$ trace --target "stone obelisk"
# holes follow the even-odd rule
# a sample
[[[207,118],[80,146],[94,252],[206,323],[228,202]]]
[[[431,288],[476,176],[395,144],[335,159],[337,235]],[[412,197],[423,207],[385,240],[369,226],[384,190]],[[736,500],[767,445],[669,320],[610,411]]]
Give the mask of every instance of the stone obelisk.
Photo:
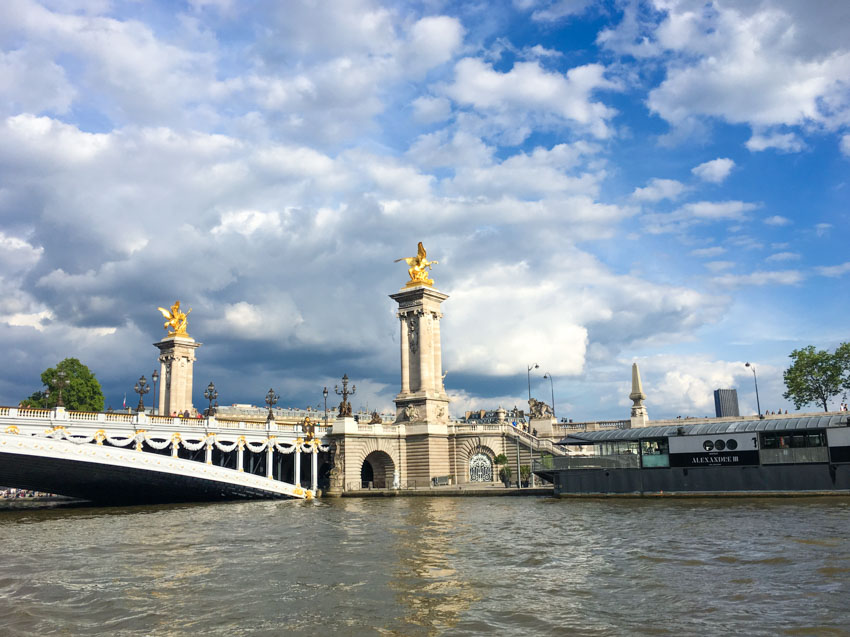
[[[195,350],[202,344],[195,341],[186,331],[187,315],[180,310],[180,302],[176,301],[169,310],[158,308],[167,320],[164,326],[168,331],[168,335],[160,341],[154,344],[160,351],[159,359],[161,384],[158,408],[158,413],[162,415],[182,414],[186,411],[193,412],[192,398],[193,384],[193,364],[195,360]]]
[[[639,370],[637,363],[633,363],[632,370],[632,389],[629,397],[633,402],[631,409],[631,427],[635,428],[646,426],[648,422],[648,413],[646,407],[642,402],[646,399],[646,395],[643,391]]]
[[[427,271],[437,261],[428,261],[425,250],[420,241],[417,256],[403,259],[409,266],[410,281],[397,293],[389,296],[398,303],[397,316],[400,322],[401,388],[396,397],[396,423],[406,425],[408,479],[418,481],[449,474],[448,435],[448,398],[443,383],[440,325],[442,303],[449,296],[435,289]]]

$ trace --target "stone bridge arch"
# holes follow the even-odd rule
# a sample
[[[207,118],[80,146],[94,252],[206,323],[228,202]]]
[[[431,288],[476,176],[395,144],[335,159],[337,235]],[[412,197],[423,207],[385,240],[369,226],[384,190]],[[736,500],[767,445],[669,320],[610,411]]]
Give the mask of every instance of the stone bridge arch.
[[[493,482],[498,480],[497,469],[494,461],[497,454],[487,442],[493,442],[479,438],[467,438],[458,444],[458,474],[461,482]]]
[[[396,471],[399,466],[397,449],[394,441],[386,441],[382,439],[366,440],[360,449],[358,467],[361,487],[367,487],[370,482],[374,488],[392,488]]]

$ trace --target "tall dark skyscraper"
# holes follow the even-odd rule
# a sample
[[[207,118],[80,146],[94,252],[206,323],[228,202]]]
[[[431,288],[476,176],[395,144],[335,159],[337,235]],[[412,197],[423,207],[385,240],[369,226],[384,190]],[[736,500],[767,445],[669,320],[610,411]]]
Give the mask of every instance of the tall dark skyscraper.
[[[737,389],[716,389],[714,395],[716,417],[740,417],[737,393]]]

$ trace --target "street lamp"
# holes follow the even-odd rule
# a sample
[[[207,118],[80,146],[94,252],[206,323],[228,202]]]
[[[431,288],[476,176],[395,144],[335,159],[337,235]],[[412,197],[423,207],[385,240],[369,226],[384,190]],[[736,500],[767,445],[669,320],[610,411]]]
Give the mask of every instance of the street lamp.
[[[552,417],[556,419],[555,408],[554,398],[553,379],[551,375],[547,371],[542,378],[548,378],[550,381],[551,396],[552,404]]]
[[[150,392],[151,388],[148,384],[148,382],[143,375],[139,380],[134,387],[134,391],[139,394],[140,398],[139,403],[136,409],[137,413],[144,413],[145,410],[143,402],[143,397],[145,394]]]
[[[154,397],[153,395],[154,404],[152,410],[154,414],[158,414],[158,400],[157,385],[159,378],[159,374],[156,369],[152,374],[152,379],[154,386]]]
[[[56,407],[64,407],[64,403],[62,397],[62,389],[66,388],[70,385],[70,381],[67,377],[66,371],[60,369],[57,373],[57,377],[54,382],[58,392],[57,402]]]
[[[324,424],[326,428],[328,425],[328,419],[327,398],[329,393],[327,387],[325,386],[322,393],[324,400]]]
[[[270,422],[274,420],[273,410],[273,406],[279,401],[280,396],[274,392],[274,391],[271,387],[265,398],[265,403],[268,405],[269,411],[267,418],[267,422]]]
[[[211,381],[208,386],[204,392],[204,396],[209,402],[209,406],[207,412],[207,418],[212,417],[215,413],[212,402],[216,400],[218,395],[214,383]]]
[[[529,416],[528,415],[529,422],[529,426],[531,421],[531,401],[530,378],[530,370],[539,368],[539,365],[537,363],[528,366],[528,394]]]
[[[756,370],[755,367],[748,362],[746,362],[744,367],[748,367],[752,370],[754,377],[755,389],[757,401],[757,407],[759,418],[762,418],[762,414],[761,414],[759,397],[758,390]]]

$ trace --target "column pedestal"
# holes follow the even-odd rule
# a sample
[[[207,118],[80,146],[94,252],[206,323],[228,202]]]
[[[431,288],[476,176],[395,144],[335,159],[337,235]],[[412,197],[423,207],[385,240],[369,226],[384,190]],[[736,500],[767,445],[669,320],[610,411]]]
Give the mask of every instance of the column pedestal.
[[[195,360],[195,350],[202,344],[187,336],[170,336],[154,344],[160,351],[160,375],[161,379],[158,414],[163,415],[179,414],[189,410],[190,414],[194,411],[192,403],[193,377],[193,364]]]

